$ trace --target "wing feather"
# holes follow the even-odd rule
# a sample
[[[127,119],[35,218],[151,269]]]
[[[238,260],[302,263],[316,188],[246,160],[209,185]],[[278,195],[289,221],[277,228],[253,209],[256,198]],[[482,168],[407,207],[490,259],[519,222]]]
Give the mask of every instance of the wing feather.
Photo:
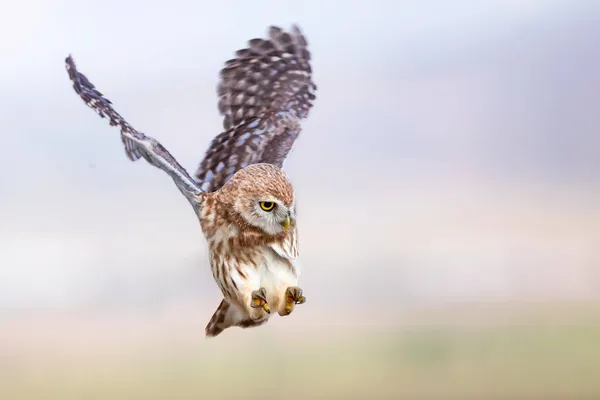
[[[169,152],[166,148],[153,138],[148,136],[132,127],[118,112],[113,109],[111,101],[104,97],[102,93],[98,91],[85,75],[78,71],[72,57],[68,56],[65,61],[68,74],[75,91],[87,105],[103,118],[108,118],[111,126],[116,126],[120,128],[122,141],[127,155],[130,160],[135,161],[143,157],[151,164],[169,174],[179,189],[194,206],[198,203],[201,190],[194,180]]]
[[[312,73],[306,39],[298,27],[294,25],[289,33],[278,27],[270,26],[267,39],[253,39],[248,42],[248,47],[237,51],[234,59],[227,61],[221,72],[217,91],[219,98],[218,107],[223,119],[224,131],[213,140],[195,174],[196,180],[203,189],[210,192],[218,189],[240,169],[254,163],[269,163],[281,167],[300,132],[299,121],[307,117],[315,96],[316,86],[312,80]]]

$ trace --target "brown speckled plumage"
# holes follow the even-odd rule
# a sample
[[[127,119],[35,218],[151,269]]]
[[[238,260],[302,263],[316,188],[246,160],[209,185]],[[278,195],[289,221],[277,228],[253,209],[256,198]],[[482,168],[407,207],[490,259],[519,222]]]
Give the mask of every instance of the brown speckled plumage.
[[[267,318],[252,319],[252,309],[247,307],[247,291],[242,286],[252,273],[258,273],[262,266],[269,264],[268,254],[278,252],[279,268],[287,268],[291,277],[298,278],[299,272],[295,266],[298,255],[296,221],[292,217],[289,230],[273,234],[267,234],[261,229],[249,223],[236,209],[251,209],[258,198],[276,198],[292,211],[294,207],[293,187],[280,168],[267,164],[254,164],[239,171],[218,191],[206,194],[200,207],[199,217],[203,231],[208,243],[212,273],[225,299],[215,314],[227,312],[231,304],[235,304],[242,314],[235,325],[246,327],[257,326],[265,322]],[[232,326],[214,317],[207,327],[207,335],[213,336],[221,332],[224,326]],[[281,295],[269,302],[278,304],[282,302]]]
[[[70,56],[66,60],[66,67],[74,89],[84,102],[101,116],[109,119],[110,125],[119,127],[127,156],[133,161],[143,158],[151,164],[167,173],[190,203],[198,217],[208,245],[212,273],[224,297],[206,328],[206,336],[216,336],[229,326],[252,327],[264,324],[270,316],[268,307],[253,304],[260,300],[281,315],[288,315],[290,311],[288,288],[296,287],[300,273],[298,254],[295,201],[293,188],[281,167],[300,131],[300,120],[306,118],[314,100],[316,87],[312,80],[306,39],[295,25],[289,33],[275,27],[269,27],[268,39],[252,39],[247,48],[237,51],[235,59],[228,61],[222,71],[218,89],[220,113],[224,116],[225,131],[213,140],[193,178],[158,141],[133,128],[83,74],[79,72]],[[296,303],[304,302],[305,298],[295,291]]]

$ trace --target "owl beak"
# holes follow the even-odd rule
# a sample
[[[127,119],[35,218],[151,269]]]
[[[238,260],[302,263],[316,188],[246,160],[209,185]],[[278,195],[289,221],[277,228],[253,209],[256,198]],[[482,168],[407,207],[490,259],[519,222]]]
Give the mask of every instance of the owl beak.
[[[286,231],[289,229],[291,221],[289,216],[286,217],[286,218],[281,224],[285,232]]]

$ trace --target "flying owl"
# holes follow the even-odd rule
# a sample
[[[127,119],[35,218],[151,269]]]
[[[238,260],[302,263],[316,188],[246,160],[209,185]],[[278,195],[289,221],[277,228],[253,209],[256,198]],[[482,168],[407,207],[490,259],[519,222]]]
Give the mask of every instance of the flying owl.
[[[300,272],[296,218],[296,205],[293,187],[281,167],[301,130],[300,121],[306,118],[315,98],[316,87],[311,76],[310,55],[305,37],[296,25],[288,32],[272,25],[268,30],[268,39],[250,39],[247,48],[236,51],[236,57],[226,62],[220,73],[218,88],[218,109],[223,118],[224,131],[214,138],[194,175],[190,175],[158,141],[137,130],[115,111],[110,101],[78,70],[72,57],[66,57],[66,68],[74,89],[84,102],[101,116],[109,119],[110,125],[119,127],[126,154],[132,162],[142,158],[169,175],[194,209],[208,244],[210,263],[213,276],[224,297],[205,329],[207,337],[216,336],[229,327],[254,327],[266,323],[273,311],[285,317],[306,300],[298,283]]]

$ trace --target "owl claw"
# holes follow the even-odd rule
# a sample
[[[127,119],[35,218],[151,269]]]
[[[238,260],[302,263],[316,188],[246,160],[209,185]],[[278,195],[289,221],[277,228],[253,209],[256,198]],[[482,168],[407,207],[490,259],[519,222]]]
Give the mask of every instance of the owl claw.
[[[302,304],[306,302],[306,297],[302,295],[303,292],[301,288],[297,287],[288,287],[286,291],[285,300],[285,305],[282,313],[281,311],[279,315],[289,315],[293,311],[296,304]]]
[[[258,290],[256,290],[252,292],[251,303],[251,307],[254,308],[261,308],[270,315],[270,308],[267,302],[266,296],[266,292],[265,288],[261,288]]]

